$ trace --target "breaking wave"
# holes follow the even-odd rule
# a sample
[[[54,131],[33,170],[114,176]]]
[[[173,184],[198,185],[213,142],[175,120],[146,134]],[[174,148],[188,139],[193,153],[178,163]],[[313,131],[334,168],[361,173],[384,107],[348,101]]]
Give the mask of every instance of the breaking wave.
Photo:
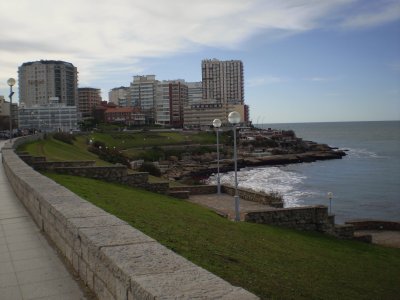
[[[304,190],[304,184],[305,176],[296,172],[284,170],[279,167],[261,167],[257,168],[249,168],[241,169],[238,173],[238,186],[256,191],[265,192],[279,192],[283,197],[285,207],[293,207],[303,205],[302,199],[309,197],[313,194],[311,191]],[[234,184],[234,172],[222,173],[220,177],[221,184],[227,184],[233,186]],[[207,183],[212,184],[217,184],[217,175],[213,174],[208,180]]]

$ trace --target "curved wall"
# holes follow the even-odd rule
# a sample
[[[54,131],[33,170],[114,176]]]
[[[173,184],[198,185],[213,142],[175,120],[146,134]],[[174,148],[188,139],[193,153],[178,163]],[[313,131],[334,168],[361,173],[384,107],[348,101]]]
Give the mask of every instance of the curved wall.
[[[241,288],[233,286],[224,280],[197,266],[163,246],[153,239],[121,220],[84,200],[65,188],[46,177],[35,171],[19,158],[14,151],[18,145],[41,137],[39,136],[31,136],[15,139],[13,145],[7,143],[2,149],[3,167],[16,194],[26,207],[42,231],[51,239],[87,286],[101,299],[191,299],[195,298],[210,299],[258,299],[256,296]]]

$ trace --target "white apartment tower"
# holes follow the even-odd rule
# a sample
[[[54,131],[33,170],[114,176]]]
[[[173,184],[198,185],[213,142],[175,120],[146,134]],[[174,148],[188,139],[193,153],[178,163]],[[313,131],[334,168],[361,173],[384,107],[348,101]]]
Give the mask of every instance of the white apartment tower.
[[[155,114],[156,98],[156,89],[158,81],[155,79],[155,75],[147,75],[145,76],[134,76],[133,81],[130,85],[129,90],[129,100],[127,106],[139,107],[144,115],[146,120],[146,124],[154,124],[156,116]]]
[[[78,84],[77,68],[71,63],[62,61],[44,60],[39,61],[23,63],[18,69],[19,77],[19,97],[20,103],[24,103],[28,107],[36,105],[46,105],[50,103],[50,99],[58,98],[58,103],[70,106],[76,105],[78,101],[78,92],[77,88]]]
[[[117,87],[110,90],[108,94],[109,96],[109,102],[111,102],[117,105],[118,106],[126,107],[128,105],[127,102],[128,95],[129,91],[129,88],[128,87],[120,86],[122,87]]]
[[[188,103],[185,103],[185,105],[187,105],[198,104],[202,102],[203,97],[203,93],[202,82],[187,82],[188,92]]]
[[[202,61],[202,77],[203,99],[213,99],[227,107],[228,104],[244,104],[244,86],[243,63],[239,60],[222,61],[215,59],[207,59]]]

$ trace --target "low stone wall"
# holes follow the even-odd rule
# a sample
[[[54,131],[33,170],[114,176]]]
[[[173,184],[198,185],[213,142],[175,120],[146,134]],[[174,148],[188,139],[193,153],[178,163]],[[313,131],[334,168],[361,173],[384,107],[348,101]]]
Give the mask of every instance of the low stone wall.
[[[354,226],[355,230],[387,230],[400,231],[400,222],[387,221],[375,220],[353,220],[351,221],[346,221],[345,224],[349,224]]]
[[[125,184],[131,186],[138,187],[143,187],[147,184],[148,178],[148,172],[139,172],[132,174],[128,174],[126,166],[120,166],[92,166],[86,167],[82,166],[76,167],[58,167],[53,169],[56,173],[75,176],[79,176],[102,180],[110,182],[115,182]]]
[[[45,161],[37,162],[33,160],[32,163],[27,162],[24,158],[20,156],[21,158],[22,159],[30,165],[36,170],[53,170],[57,168],[74,167],[92,167],[95,165],[95,161]]]
[[[256,192],[239,188],[238,193],[240,198],[249,201],[251,201],[278,208],[282,208],[283,206],[283,201],[278,201],[274,198],[270,197],[268,194],[260,192]],[[235,190],[234,188],[229,186],[224,185],[220,188],[222,192],[230,195],[235,195]]]
[[[217,193],[217,186],[215,185],[199,185],[197,186],[186,186],[172,187],[171,186],[170,191],[174,192],[177,191],[189,191],[190,195],[198,195],[209,194],[213,194]]]
[[[333,231],[333,224],[331,224],[328,218],[328,210],[326,206],[309,206],[305,207],[299,207],[276,209],[268,211],[254,212],[250,212],[245,215],[245,221],[250,222],[273,225],[302,230],[313,231],[326,232],[328,233]]]
[[[55,244],[83,281],[96,294],[99,299],[196,299],[258,299],[256,296],[239,287],[235,287],[218,277],[192,263],[161,245],[151,238],[122,221],[79,197],[60,185],[38,173],[21,160],[14,152],[9,143],[2,150],[3,165],[8,178],[16,194],[28,210],[39,227]],[[17,143],[22,143],[20,138]]]

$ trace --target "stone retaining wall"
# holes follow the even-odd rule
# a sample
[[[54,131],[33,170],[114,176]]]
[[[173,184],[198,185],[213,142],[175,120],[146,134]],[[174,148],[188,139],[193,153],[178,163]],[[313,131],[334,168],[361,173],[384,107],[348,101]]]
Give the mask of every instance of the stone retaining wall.
[[[239,188],[238,191],[239,197],[242,199],[255,202],[274,207],[281,208],[283,207],[283,202],[281,199],[280,201],[276,199],[269,196],[268,194],[260,192],[256,192]],[[235,190],[234,188],[229,186],[223,185],[220,190],[224,193],[231,195],[235,195]]]
[[[29,163],[25,158],[28,156],[21,157],[20,155],[21,159],[22,159],[30,165],[36,170],[53,170],[57,168],[72,167],[92,167],[95,165],[95,161],[45,161],[37,162],[33,159],[32,163]]]
[[[184,186],[174,187],[170,187],[170,191],[174,192],[175,191],[189,191],[190,195],[196,195],[211,194],[215,194],[217,191],[217,186],[215,185],[199,185],[197,186]]]
[[[210,299],[258,299],[256,296],[239,287],[235,287],[218,277],[192,263],[164,247],[151,238],[122,221],[79,197],[60,185],[36,172],[19,158],[8,142],[2,150],[3,165],[8,178],[16,194],[28,210],[39,227],[55,244],[66,260],[79,275],[82,280],[97,296],[100,300],[105,299],[193,299],[197,298]],[[18,139],[15,144],[21,143],[32,137]]]
[[[330,223],[328,216],[328,210],[326,206],[307,206],[305,207],[297,207],[277,209],[268,211],[254,212],[250,212],[245,215],[245,221],[250,222],[272,225],[280,226],[294,229],[312,231],[316,231],[329,233],[333,232],[333,224]]]
[[[346,221],[345,223],[354,226],[355,230],[387,230],[400,231],[400,222],[389,221],[373,220],[354,220],[350,221]]]

